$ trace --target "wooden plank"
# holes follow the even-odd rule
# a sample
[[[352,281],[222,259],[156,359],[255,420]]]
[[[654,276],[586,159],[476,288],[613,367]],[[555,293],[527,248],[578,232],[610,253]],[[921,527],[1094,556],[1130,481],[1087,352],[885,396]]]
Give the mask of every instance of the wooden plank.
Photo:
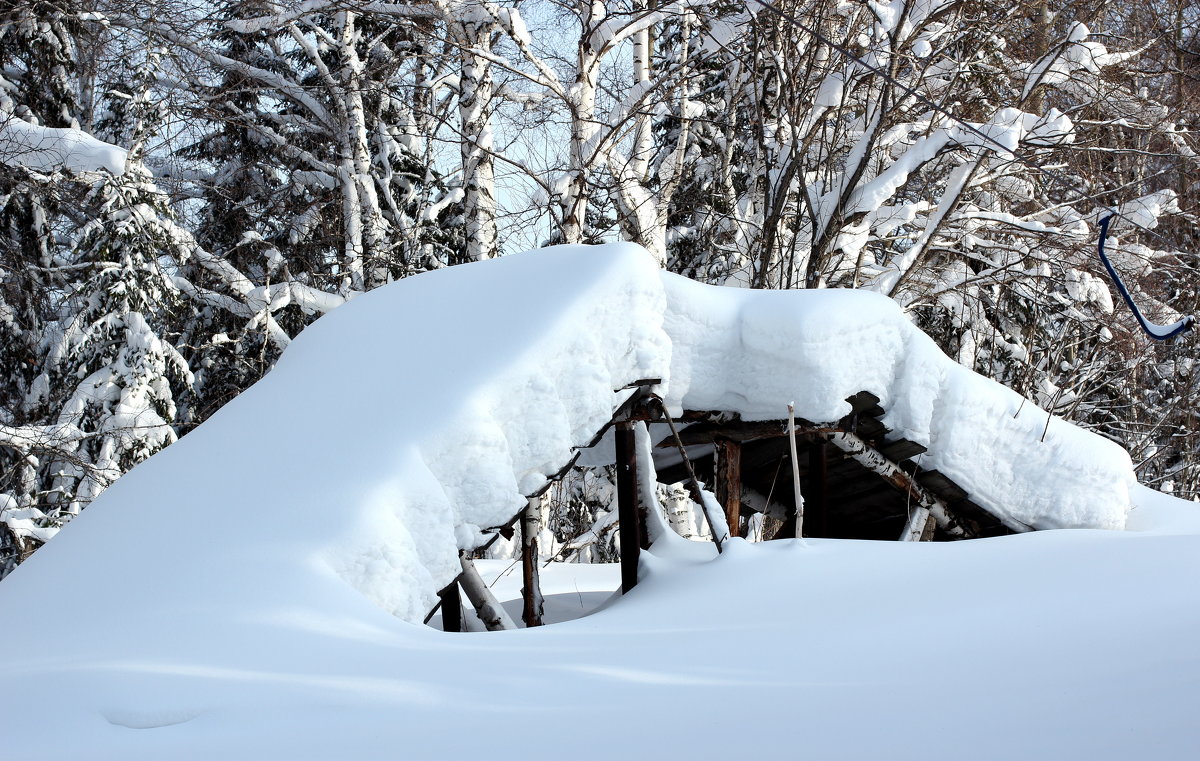
[[[685,446],[713,443],[720,439],[743,442],[761,439],[782,437],[786,435],[786,421],[774,420],[772,421],[735,421],[698,423],[680,431],[680,438]],[[674,441],[665,440],[658,445],[664,447],[674,446]]]
[[[862,439],[870,441],[882,441],[891,430],[885,426],[879,421],[873,418],[858,418],[853,428],[853,432]]]
[[[616,425],[616,466],[622,589],[623,594],[632,590],[636,585],[641,542],[638,510],[636,450],[633,423],[629,421],[619,421]]]
[[[968,493],[943,474],[936,470],[918,472],[916,478],[921,484],[932,491],[947,502],[955,502],[968,498]]]
[[[731,536],[739,536],[741,497],[741,442],[726,439],[717,439],[715,443],[717,456],[715,478],[716,498],[723,507]]]
[[[906,439],[899,439],[881,446],[879,450],[882,454],[895,462],[900,463],[913,457],[924,453],[927,451],[926,447]]]
[[[874,407],[878,407],[881,398],[868,391],[864,390],[845,399],[851,406],[851,415],[856,415]]]
[[[438,592],[442,614],[442,629],[446,632],[463,632],[461,596],[457,579]]]

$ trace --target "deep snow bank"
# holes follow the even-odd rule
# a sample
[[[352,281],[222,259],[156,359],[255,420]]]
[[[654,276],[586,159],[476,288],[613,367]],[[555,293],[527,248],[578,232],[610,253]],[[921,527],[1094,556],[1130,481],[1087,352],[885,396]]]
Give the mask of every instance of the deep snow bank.
[[[60,536],[2,586],[4,596],[32,595],[50,577],[75,579],[58,597],[60,606],[120,594],[117,604],[137,608],[139,596],[187,599],[219,588],[247,586],[232,603],[249,611],[269,600],[309,600],[318,586],[334,597],[344,581],[396,617],[417,622],[457,571],[456,549],[477,542],[480,528],[501,524],[607,420],[626,394],[613,391],[636,379],[660,377],[670,406],[738,411],[748,418],[779,418],[793,399],[799,415],[815,421],[834,421],[848,411],[844,398],[865,388],[881,396],[892,428],[931,448],[926,460],[958,480],[980,503],[1007,519],[1039,527],[1122,527],[1134,479],[1128,458],[1117,446],[1053,419],[1044,442],[1045,412],[949,360],[885,298],[862,292],[758,292],[702,286],[658,271],[648,254],[633,245],[561,247],[423,275],[365,295],[323,318],[297,338],[273,372],[190,435],[121,479]],[[113,548],[134,543],[138,552],[112,557]],[[139,570],[146,565],[159,569],[151,580]]]

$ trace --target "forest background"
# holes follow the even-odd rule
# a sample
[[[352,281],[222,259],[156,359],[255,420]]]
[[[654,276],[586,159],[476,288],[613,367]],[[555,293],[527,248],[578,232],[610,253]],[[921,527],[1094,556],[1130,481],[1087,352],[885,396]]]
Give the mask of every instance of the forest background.
[[[1142,482],[1187,499],[1200,488],[1196,409],[1200,387],[1192,337],[1152,343],[1120,303],[1095,254],[1098,219],[1117,209],[1109,253],[1143,310],[1160,323],[1197,310],[1200,91],[1200,8],[1181,0],[983,2],[979,0],[748,0],[438,0],[398,3],[357,0],[17,0],[0,9],[0,577],[25,559],[120,475],[185,434],[262,376],[303,327],[356,294],[418,273],[550,244],[626,240],[642,244],[667,268],[704,282],[759,288],[863,288],[889,295],[956,360],[1017,390],[1051,412],[1117,441],[1130,451]],[[578,538],[604,524],[606,475],[579,470],[545,510],[553,547],[586,557]],[[96,138],[124,150],[105,168],[33,160],[28,134]],[[329,405],[354,389],[329,389]]]

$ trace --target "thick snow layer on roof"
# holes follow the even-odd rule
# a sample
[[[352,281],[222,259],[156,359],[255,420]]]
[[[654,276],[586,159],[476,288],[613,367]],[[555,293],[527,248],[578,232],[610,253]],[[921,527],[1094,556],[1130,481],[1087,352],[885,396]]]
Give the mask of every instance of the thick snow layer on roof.
[[[800,742],[821,758],[1006,758],[1031,747],[1055,758],[1078,746],[1087,758],[1129,758],[1151,740],[1179,750],[1200,738],[1189,718],[1200,673],[1191,639],[1197,623],[1200,532],[1186,505],[1135,486],[1127,456],[1107,442],[1052,419],[1018,397],[950,362],[885,299],[857,292],[750,292],[700,286],[660,272],[643,250],[627,246],[553,249],[421,275],[355,299],[305,330],[272,373],[197,429],[123,478],[0,586],[0,693],[21,696],[0,710],[1,751],[23,759],[177,759],[221,756],[256,759],[433,757],[486,747],[501,758],[523,756],[528,744],[510,734],[536,716],[544,746],[579,758],[610,757],[618,718],[645,755],[728,758],[746,736],[786,754]],[[635,594],[589,619],[539,631],[456,637],[413,626],[457,572],[456,550],[477,540],[479,528],[502,523],[610,417],[629,381],[656,376],[671,407],[736,411],[748,418],[776,418],[793,399],[803,417],[828,422],[848,411],[843,398],[864,388],[880,395],[896,432],[929,445],[932,462],[997,513],[1032,525],[1120,528],[1132,503],[1140,532],[1060,532],[946,545],[820,541],[743,545],[714,561],[650,556]],[[905,752],[914,713],[895,706],[919,706],[939,729]],[[692,730],[719,703],[726,731]],[[54,736],[35,730],[52,705]],[[500,735],[511,737],[513,753],[494,752]],[[1130,713],[1126,686],[1145,708]],[[964,755],[960,742],[988,741]],[[863,716],[880,731],[864,737]]]
[[[905,318],[894,301],[864,290],[756,291],[706,286],[675,275],[663,274],[668,304],[664,328],[671,339],[672,353],[668,400],[688,409],[737,411],[746,419],[784,419],[788,402],[796,402],[796,414],[813,422],[833,422],[851,412],[846,398],[864,389],[878,395],[893,433],[928,447],[921,464],[961,482],[975,501],[1016,528],[1122,528],[1129,505],[1129,487],[1136,482],[1128,454],[1115,444],[1050,415],[1016,393],[957,364]]]
[[[960,481],[978,502],[1011,522],[1037,527],[1122,528],[1134,479],[1128,456],[1116,445],[1052,418],[1008,390],[948,360],[886,297],[855,291],[753,291],[705,286],[663,272],[635,245],[601,247],[560,247],[419,276],[363,296],[318,321],[295,341],[272,373],[194,432],[119,481],[43,554],[77,564],[82,575],[106,543],[133,531],[139,544],[202,577],[213,572],[208,556],[179,556],[172,547],[181,532],[203,545],[254,556],[261,531],[292,550],[280,559],[252,558],[272,575],[320,572],[348,583],[395,616],[417,621],[434,602],[433,592],[457,575],[456,549],[476,545],[481,528],[502,524],[607,421],[628,392],[613,392],[634,380],[659,377],[671,407],[739,412],[747,419],[780,418],[792,400],[800,417],[834,422],[850,410],[844,398],[864,389],[880,395],[891,428],[929,448],[925,463]]]
[[[114,175],[124,174],[127,153],[124,149],[102,141],[87,133],[77,129],[49,128],[32,124],[0,111],[0,163],[41,172],[52,172],[62,170],[85,172],[107,171]]]

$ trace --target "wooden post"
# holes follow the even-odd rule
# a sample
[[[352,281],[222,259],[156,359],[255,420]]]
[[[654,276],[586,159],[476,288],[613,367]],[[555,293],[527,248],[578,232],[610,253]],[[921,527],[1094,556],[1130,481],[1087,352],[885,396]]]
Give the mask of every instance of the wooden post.
[[[620,548],[621,560],[622,592],[627,593],[636,586],[639,555],[642,541],[640,534],[640,518],[638,508],[637,483],[637,469],[634,428],[632,422],[627,420],[616,423],[615,444]]]
[[[808,478],[808,490],[805,496],[805,503],[808,510],[815,518],[817,536],[828,537],[828,487],[827,455],[828,445],[824,440],[811,443],[809,451]]]
[[[716,498],[723,508],[729,529],[730,536],[739,536],[741,496],[741,442],[720,438],[715,441],[716,453]]]
[[[522,591],[523,605],[522,618],[527,628],[543,625],[544,601],[540,588],[537,538],[541,528],[541,497],[530,497],[523,512],[521,523],[522,535],[522,572],[523,584]]]
[[[463,632],[461,597],[457,579],[438,592],[438,596],[441,602],[442,622],[442,629],[446,632]]]

